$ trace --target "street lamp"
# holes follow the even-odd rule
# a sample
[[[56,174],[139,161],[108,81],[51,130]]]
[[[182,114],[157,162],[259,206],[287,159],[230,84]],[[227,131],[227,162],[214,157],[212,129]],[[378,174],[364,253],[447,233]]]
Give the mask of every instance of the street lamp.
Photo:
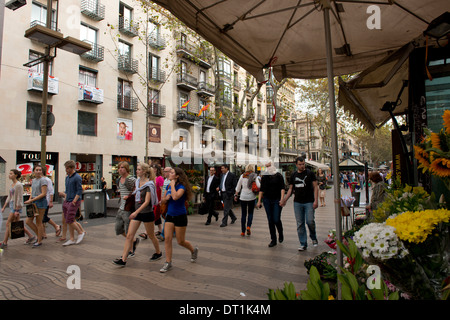
[[[46,45],[44,56],[24,64],[24,66],[31,66],[42,62],[44,63],[43,90],[43,94],[41,114],[41,127],[40,131],[41,139],[41,164],[45,169],[46,163],[46,149],[47,123],[48,84],[49,76],[49,64],[55,56],[50,56],[50,49],[53,48],[58,48],[80,55],[92,49],[91,45],[72,37],[64,37],[62,33],[51,29],[52,5],[52,0],[47,0],[47,8],[46,27],[37,25],[25,31],[25,37],[37,41]]]

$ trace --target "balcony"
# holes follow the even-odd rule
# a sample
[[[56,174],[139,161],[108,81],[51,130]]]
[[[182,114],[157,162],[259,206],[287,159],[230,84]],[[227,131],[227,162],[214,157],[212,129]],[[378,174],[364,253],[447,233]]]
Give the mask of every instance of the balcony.
[[[148,38],[148,42],[149,46],[158,50],[162,50],[166,47],[166,43],[165,39],[161,37],[159,33],[155,33],[155,32],[151,34],[150,34]]]
[[[105,5],[101,4],[98,0],[82,0],[81,3],[81,13],[95,21],[100,21],[104,19],[105,17]]]
[[[119,31],[126,35],[130,37],[134,37],[138,35],[138,31],[136,27],[134,26],[133,25],[132,21],[129,20],[124,18],[125,17],[119,17]]]
[[[177,76],[177,85],[178,87],[189,91],[198,89],[197,88],[198,82],[197,78],[185,73],[179,73]]]
[[[128,96],[118,95],[117,102],[118,103],[117,106],[119,110],[128,111],[134,112],[138,110],[138,99],[133,97]]]
[[[265,117],[266,119],[265,115],[257,114],[257,119],[256,119],[258,123],[264,123],[265,121]]]
[[[198,83],[198,88],[197,93],[198,95],[206,98],[207,97],[214,97],[215,95],[215,88],[214,86],[203,81]]]
[[[149,76],[149,80],[153,82],[160,83],[162,83],[166,81],[166,75],[165,71],[161,70],[157,68],[152,68],[150,73]]]
[[[285,154],[296,155],[298,154],[298,150],[294,148],[292,148],[280,147],[279,151],[281,154]]]
[[[211,55],[207,53],[205,48],[200,45],[196,45],[186,40],[178,40],[176,44],[176,52],[180,55],[195,62],[201,67],[209,69],[212,66],[210,62],[211,58]]]
[[[119,55],[118,60],[118,69],[126,73],[133,74],[138,72],[138,61],[134,59],[133,59],[128,55]]]
[[[35,20],[30,23],[30,28],[32,28],[38,25],[45,27],[46,27],[46,23],[45,21],[43,22],[39,20]],[[55,31],[60,32],[60,29],[57,28],[57,22],[52,20],[51,23],[51,27],[50,29]]]
[[[210,128],[214,128],[216,127],[216,123],[215,119],[208,117],[203,117],[205,116],[198,117],[197,113],[195,113],[185,110],[180,110],[178,111],[177,112],[177,117],[176,119],[178,124],[183,124],[194,125],[195,120],[196,121],[202,121],[202,126],[205,127]]]
[[[92,50],[82,54],[81,57],[87,60],[94,62],[100,62],[104,60],[104,47],[95,43],[86,40],[82,40],[85,42],[91,45],[92,49]]]
[[[267,115],[267,125],[274,125],[275,122],[273,120],[273,115]]]
[[[161,118],[166,116],[166,106],[159,103],[150,103],[149,106],[149,115],[155,117],[159,117]]]

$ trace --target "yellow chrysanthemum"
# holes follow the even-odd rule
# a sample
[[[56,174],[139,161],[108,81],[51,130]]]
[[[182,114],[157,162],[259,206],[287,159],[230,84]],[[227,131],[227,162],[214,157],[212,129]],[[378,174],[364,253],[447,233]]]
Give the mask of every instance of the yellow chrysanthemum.
[[[443,116],[442,115],[444,122],[444,126],[446,129],[446,133],[449,134],[450,134],[450,110],[445,110]]]
[[[412,243],[420,243],[425,241],[439,223],[443,222],[448,223],[450,219],[450,210],[444,209],[437,209],[439,210],[411,211],[405,212],[393,218],[386,219],[386,224],[395,227],[397,236],[404,241],[408,241]]]
[[[450,177],[450,161],[449,159],[441,158],[436,158],[430,165],[430,170],[436,175],[440,177]]]

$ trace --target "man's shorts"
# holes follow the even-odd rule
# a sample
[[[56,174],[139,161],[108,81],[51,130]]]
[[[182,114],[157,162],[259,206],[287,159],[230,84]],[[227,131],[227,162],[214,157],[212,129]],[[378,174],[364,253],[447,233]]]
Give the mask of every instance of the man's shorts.
[[[66,201],[63,204],[63,212],[66,223],[70,224],[75,222],[75,217],[77,212],[80,207],[81,203],[81,200],[78,200],[74,206],[70,200],[70,202]]]
[[[127,234],[129,225],[129,217],[131,213],[131,212],[118,209],[115,222],[115,229],[116,235],[125,234]]]

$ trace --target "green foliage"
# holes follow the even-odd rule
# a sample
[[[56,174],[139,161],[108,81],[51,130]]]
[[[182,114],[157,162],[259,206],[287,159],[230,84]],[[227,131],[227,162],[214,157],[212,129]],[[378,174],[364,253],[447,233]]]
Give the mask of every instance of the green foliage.
[[[301,300],[328,300],[330,292],[330,288],[328,283],[323,283],[320,278],[320,274],[315,266],[312,266],[310,270],[310,278],[307,284],[307,290],[300,291]]]
[[[298,300],[298,297],[295,291],[295,288],[292,282],[288,283],[284,283],[284,289],[278,289],[274,290],[270,288],[268,293],[267,293],[269,300]]]

